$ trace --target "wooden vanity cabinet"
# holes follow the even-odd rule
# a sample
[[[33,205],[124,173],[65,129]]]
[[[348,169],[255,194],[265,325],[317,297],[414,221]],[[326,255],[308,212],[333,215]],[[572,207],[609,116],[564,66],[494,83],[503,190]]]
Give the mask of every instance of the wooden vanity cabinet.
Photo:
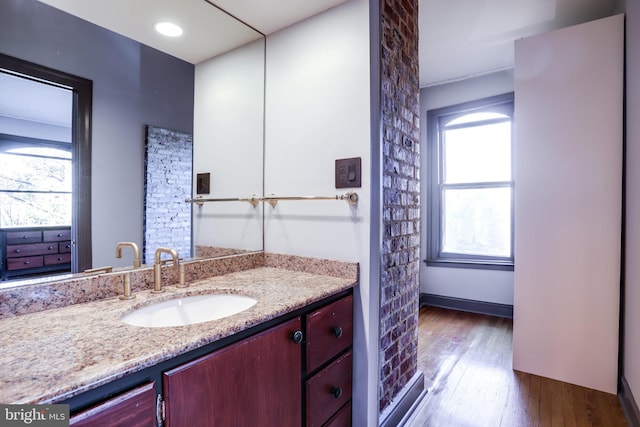
[[[321,426],[345,427],[351,425],[352,368],[353,320],[353,296],[349,295],[314,311],[306,316],[306,369],[307,375],[306,384],[306,425],[310,427]]]
[[[157,425],[156,414],[156,395],[154,387],[154,383],[148,383],[104,401],[88,409],[73,415],[70,419],[70,426],[81,427],[154,427]]]
[[[302,416],[301,399],[301,344],[293,340],[294,332],[301,332],[301,318],[297,318],[219,350],[165,373],[163,377],[163,390],[165,402],[166,427],[198,426],[275,427],[299,425]]]

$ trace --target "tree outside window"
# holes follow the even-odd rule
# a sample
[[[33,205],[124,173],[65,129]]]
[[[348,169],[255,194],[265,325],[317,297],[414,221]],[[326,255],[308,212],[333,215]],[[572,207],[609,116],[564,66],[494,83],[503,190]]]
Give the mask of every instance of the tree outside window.
[[[0,142],[0,227],[51,226],[70,226],[72,217],[72,168],[70,144],[45,142],[39,144],[36,139],[26,142],[6,141],[4,137]]]

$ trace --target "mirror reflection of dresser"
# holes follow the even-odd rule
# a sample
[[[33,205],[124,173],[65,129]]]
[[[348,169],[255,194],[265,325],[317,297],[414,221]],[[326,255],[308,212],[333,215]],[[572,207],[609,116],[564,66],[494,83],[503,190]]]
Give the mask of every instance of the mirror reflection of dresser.
[[[71,227],[26,227],[20,228],[0,229],[0,245],[2,253],[1,280],[6,280],[10,278],[24,278],[45,273],[62,273],[71,271]]]

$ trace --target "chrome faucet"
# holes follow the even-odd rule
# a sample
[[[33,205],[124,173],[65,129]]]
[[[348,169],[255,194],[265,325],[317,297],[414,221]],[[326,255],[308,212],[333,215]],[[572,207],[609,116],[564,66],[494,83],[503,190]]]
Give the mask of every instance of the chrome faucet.
[[[116,248],[116,258],[122,258],[122,248],[128,246],[132,248],[134,257],[133,262],[133,268],[141,268],[141,263],[138,246],[133,242],[119,242]]]
[[[161,279],[161,271],[162,263],[160,258],[162,253],[166,253],[172,256],[174,266],[179,270],[179,260],[178,253],[173,249],[168,248],[164,247],[160,247],[155,250],[154,269],[154,288],[152,293],[161,293],[166,291],[162,288]]]

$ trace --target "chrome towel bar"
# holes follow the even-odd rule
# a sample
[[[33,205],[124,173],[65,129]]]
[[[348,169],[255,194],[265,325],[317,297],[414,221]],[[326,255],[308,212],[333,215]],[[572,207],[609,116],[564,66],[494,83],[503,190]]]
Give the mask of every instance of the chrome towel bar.
[[[248,202],[255,208],[260,201],[265,201],[273,207],[277,205],[278,201],[303,200],[346,200],[350,205],[354,205],[358,203],[359,195],[355,192],[346,192],[348,193],[331,196],[280,196],[272,195],[265,197],[258,197],[254,195],[248,198],[204,198],[200,197],[193,199],[186,199],[185,202],[190,203],[194,203],[201,207],[206,202],[232,202],[237,201],[244,202]]]

